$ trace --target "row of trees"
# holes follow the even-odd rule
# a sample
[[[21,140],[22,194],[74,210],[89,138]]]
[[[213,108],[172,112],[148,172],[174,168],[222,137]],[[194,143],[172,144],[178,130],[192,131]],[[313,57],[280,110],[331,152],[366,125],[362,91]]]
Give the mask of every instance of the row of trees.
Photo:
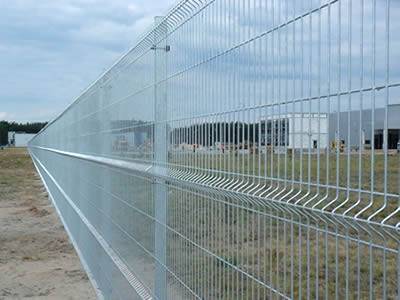
[[[34,134],[38,133],[47,123],[48,122],[20,123],[14,122],[0,121],[0,145],[4,145],[8,144],[8,132],[11,131],[22,132]]]

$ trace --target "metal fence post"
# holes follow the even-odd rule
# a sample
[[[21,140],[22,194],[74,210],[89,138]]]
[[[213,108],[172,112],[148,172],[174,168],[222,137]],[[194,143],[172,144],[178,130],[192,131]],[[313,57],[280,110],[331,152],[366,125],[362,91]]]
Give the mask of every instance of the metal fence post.
[[[165,71],[166,63],[166,51],[157,45],[155,39],[153,48],[154,52],[154,78],[155,82],[154,86],[155,120],[154,148],[155,164],[156,171],[159,175],[165,173],[165,165],[167,162],[167,153],[168,149],[167,142],[167,127],[165,122],[167,118],[167,97],[165,83],[156,84],[162,78]],[[156,258],[155,281],[155,294],[158,299],[166,299],[167,281],[166,271],[165,267],[166,263],[166,229],[165,225],[167,220],[167,207],[168,195],[165,181],[158,178],[155,181],[155,216],[156,220],[155,229],[155,254]],[[163,17],[155,17],[155,26],[159,25]]]

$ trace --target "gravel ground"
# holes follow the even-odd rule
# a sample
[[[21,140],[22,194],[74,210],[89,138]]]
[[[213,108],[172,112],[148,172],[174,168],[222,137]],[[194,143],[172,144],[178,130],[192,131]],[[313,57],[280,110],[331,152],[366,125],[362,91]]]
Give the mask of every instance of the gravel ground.
[[[96,295],[73,247],[52,205],[28,154],[25,148],[0,150],[0,287],[0,299],[19,299],[28,297],[32,299],[95,299]]]

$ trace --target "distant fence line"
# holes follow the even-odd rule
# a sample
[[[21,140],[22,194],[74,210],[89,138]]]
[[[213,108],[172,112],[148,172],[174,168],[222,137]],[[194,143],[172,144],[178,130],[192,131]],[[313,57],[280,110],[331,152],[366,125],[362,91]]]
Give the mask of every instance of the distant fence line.
[[[156,17],[154,25],[139,39],[136,45],[82,94],[58,117],[47,125],[28,145],[36,167],[100,297],[115,299],[400,299],[400,158],[400,107],[399,100],[400,76],[397,72],[400,12],[399,4],[389,0],[328,1],[258,0],[187,0],[177,3],[164,17]]]

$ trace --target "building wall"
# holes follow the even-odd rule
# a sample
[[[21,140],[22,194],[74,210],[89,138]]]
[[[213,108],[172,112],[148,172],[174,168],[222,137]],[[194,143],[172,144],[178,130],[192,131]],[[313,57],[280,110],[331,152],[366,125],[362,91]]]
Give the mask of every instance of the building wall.
[[[385,110],[382,108],[376,108],[374,114],[374,121],[373,119],[372,110],[368,109],[361,111],[340,112],[339,114],[335,113],[330,114],[329,119],[329,141],[335,140],[336,138],[345,141],[345,146],[350,145],[350,147],[359,147],[364,145],[366,141],[372,142],[378,135],[382,135],[385,124]],[[388,130],[400,130],[400,105],[390,105],[388,108]],[[376,143],[375,147],[379,148],[382,146]],[[397,144],[397,141],[393,141],[389,144]]]
[[[288,116],[289,122],[289,149],[314,149],[312,148],[326,149],[329,143],[328,140],[328,125],[327,116],[323,114],[318,115],[318,114],[296,114]]]
[[[35,136],[35,134],[17,133],[15,133],[15,147],[27,147],[28,142]]]

